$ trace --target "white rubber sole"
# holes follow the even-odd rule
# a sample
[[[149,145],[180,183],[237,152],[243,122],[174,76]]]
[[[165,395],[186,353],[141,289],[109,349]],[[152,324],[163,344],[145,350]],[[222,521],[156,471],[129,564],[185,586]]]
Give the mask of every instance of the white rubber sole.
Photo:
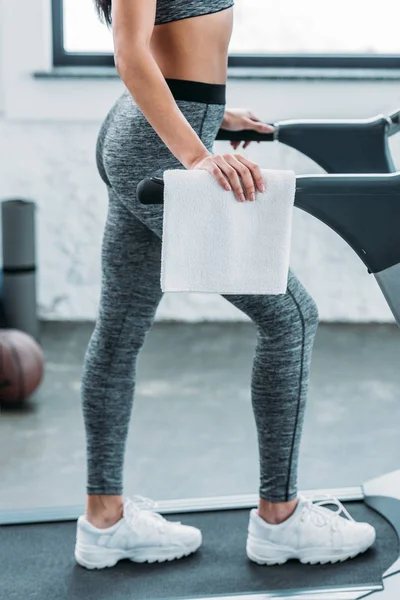
[[[89,546],[76,543],[75,548],[75,558],[78,564],[88,569],[100,569],[115,566],[117,562],[124,559],[128,559],[134,562],[142,563],[146,562],[150,563],[170,561],[182,558],[193,553],[200,547],[202,540],[200,539],[191,548],[183,547],[179,548],[175,546],[169,547],[145,547],[127,551]]]
[[[320,548],[311,548],[305,549],[295,552],[292,549],[279,547],[265,541],[261,541],[249,535],[247,540],[246,549],[246,553],[249,559],[258,564],[271,566],[284,564],[291,559],[297,559],[304,564],[323,564],[341,562],[353,558],[358,555],[365,552],[372,545],[375,540],[366,541],[364,545],[359,544],[353,547],[349,547],[343,550]]]

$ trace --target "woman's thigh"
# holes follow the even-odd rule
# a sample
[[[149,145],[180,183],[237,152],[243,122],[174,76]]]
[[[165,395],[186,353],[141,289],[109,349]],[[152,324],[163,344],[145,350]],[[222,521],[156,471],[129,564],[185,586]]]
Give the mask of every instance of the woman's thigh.
[[[157,307],[162,297],[160,282],[161,256],[161,241],[156,234],[145,225],[123,205],[113,191],[109,189],[109,204],[106,224],[103,237],[101,258],[102,266],[102,275],[101,298],[97,325],[106,327],[110,335],[116,335],[123,321],[128,321],[132,318],[136,321],[142,321],[145,330],[150,326]]]
[[[106,176],[113,191],[128,210],[138,218],[160,238],[162,237],[163,214],[163,205],[141,205],[137,197],[137,185],[144,178],[154,176],[162,177],[165,170],[184,168],[151,126],[129,94],[123,94],[118,100],[107,119],[100,133],[98,147],[101,155],[97,159],[104,177]],[[225,106],[220,104],[210,104],[177,99],[177,104],[186,119],[203,142],[210,152],[224,115]]]

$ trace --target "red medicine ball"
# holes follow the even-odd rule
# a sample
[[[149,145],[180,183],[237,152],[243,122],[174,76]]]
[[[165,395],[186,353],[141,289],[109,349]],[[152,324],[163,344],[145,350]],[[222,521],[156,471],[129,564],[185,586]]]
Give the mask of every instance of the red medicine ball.
[[[7,404],[17,404],[21,403],[31,395],[39,385],[43,377],[44,369],[44,359],[42,351],[40,347],[32,337],[22,331],[10,329],[0,329],[0,403]]]

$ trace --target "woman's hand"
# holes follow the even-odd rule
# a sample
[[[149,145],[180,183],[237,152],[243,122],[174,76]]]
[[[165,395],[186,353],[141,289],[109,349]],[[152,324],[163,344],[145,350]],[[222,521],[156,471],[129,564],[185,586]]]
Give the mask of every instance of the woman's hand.
[[[265,191],[262,174],[259,166],[255,163],[240,154],[228,154],[223,155],[215,154],[209,154],[197,160],[189,166],[189,169],[197,169],[206,170],[212,174],[223,188],[228,191],[233,189],[238,201],[244,202],[247,199],[254,202],[256,189],[261,192]],[[238,131],[244,129],[252,129],[262,133],[272,133],[276,128],[259,120],[249,109],[238,109],[226,109],[221,128],[232,131]],[[240,145],[241,141],[231,141],[231,145],[236,149]],[[245,141],[243,147],[244,149],[249,145],[250,141]]]
[[[233,131],[238,131],[244,129],[249,129],[257,131],[261,133],[273,133],[275,129],[274,127],[262,121],[252,112],[248,109],[238,108],[234,109],[226,109],[223,120],[221,124],[221,129]],[[240,145],[241,141],[235,141],[231,140],[230,143],[235,150]],[[249,140],[244,142],[243,143],[243,150],[252,142]]]
[[[228,191],[233,189],[238,201],[244,202],[246,198],[251,201],[255,201],[255,194],[256,188],[261,192],[265,191],[262,174],[259,166],[245,157],[239,154],[226,154],[222,155],[216,154],[210,154],[190,164],[189,170],[206,170],[213,175],[221,186]]]

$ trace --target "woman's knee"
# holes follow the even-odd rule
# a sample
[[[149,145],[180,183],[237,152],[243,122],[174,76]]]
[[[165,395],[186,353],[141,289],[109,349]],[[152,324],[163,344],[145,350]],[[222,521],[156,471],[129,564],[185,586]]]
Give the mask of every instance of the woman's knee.
[[[292,319],[296,322],[298,327],[302,333],[302,335],[310,339],[314,337],[318,326],[319,318],[319,314],[318,307],[314,299],[304,286],[299,283],[295,291],[288,289],[288,293],[292,301]]]
[[[260,332],[270,339],[274,339],[276,344],[280,341],[287,345],[287,341],[290,337],[292,343],[301,342],[304,337],[309,338],[313,338],[316,332],[318,326],[319,316],[317,304],[313,298],[303,286],[299,285],[295,290],[288,288],[286,294],[278,295],[272,300],[270,296],[266,304],[261,304],[258,314],[254,320]]]
[[[302,314],[302,318],[307,328],[313,330],[317,328],[319,321],[319,312],[317,304],[315,300],[307,290],[302,286],[302,292],[300,297],[298,301],[299,307]]]

